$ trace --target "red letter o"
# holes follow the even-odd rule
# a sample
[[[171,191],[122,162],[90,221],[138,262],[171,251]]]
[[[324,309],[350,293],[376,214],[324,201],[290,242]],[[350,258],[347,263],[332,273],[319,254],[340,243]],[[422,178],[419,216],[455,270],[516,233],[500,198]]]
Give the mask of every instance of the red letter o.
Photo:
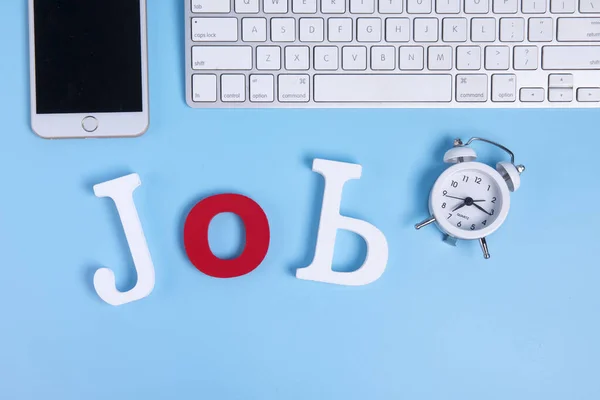
[[[270,232],[268,220],[262,208],[254,201],[248,197],[236,194],[222,194],[209,197],[201,201],[190,211],[184,226],[184,244],[187,255],[194,266],[202,272],[210,276],[220,278],[229,278],[238,277],[249,273],[258,267],[267,254],[270,242]],[[244,249],[238,258],[225,260],[215,256],[209,247],[208,230],[211,220],[217,215],[226,212],[234,213],[242,219],[246,232],[246,241]]]

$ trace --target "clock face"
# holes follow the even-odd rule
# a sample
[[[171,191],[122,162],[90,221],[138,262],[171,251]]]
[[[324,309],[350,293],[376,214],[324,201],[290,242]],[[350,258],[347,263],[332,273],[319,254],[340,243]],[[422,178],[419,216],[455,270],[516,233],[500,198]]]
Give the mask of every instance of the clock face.
[[[456,229],[474,233],[491,227],[501,213],[503,205],[503,193],[496,179],[484,170],[475,168],[454,171],[437,184],[434,190],[438,191],[431,205],[438,221],[443,218],[446,225],[450,225]]]

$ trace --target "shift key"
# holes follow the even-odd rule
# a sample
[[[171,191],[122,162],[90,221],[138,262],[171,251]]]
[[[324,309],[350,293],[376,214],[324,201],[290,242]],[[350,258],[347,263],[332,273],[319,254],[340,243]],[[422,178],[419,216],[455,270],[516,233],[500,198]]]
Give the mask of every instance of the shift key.
[[[600,46],[544,46],[542,52],[542,69],[549,70],[595,70],[600,69]]]
[[[252,47],[248,46],[194,46],[192,49],[192,68],[195,70],[248,70],[252,69]]]

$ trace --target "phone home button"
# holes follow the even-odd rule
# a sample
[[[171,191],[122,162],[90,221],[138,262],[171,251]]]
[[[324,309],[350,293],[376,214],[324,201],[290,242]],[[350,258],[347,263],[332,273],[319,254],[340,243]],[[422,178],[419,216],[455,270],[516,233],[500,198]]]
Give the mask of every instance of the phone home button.
[[[88,116],[82,120],[82,126],[85,131],[90,133],[95,131],[98,127],[98,123],[97,119],[91,116]]]

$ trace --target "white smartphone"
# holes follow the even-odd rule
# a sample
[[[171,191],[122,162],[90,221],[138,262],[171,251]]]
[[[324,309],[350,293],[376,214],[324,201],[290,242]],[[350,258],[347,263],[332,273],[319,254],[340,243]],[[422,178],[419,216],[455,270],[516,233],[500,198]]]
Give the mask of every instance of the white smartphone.
[[[31,111],[31,122],[33,131],[40,136],[47,139],[99,137],[132,137],[142,135],[147,130],[149,122],[146,0],[29,0]]]

